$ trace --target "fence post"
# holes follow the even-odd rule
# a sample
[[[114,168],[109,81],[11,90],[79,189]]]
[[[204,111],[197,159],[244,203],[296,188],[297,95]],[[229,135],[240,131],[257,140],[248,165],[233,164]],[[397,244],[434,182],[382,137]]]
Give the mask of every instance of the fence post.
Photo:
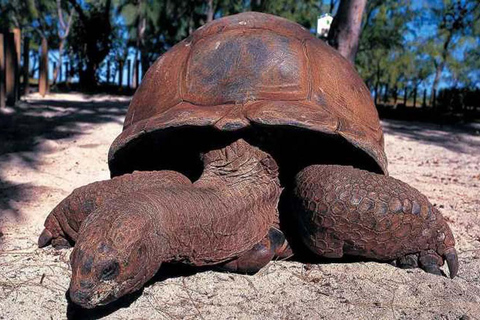
[[[131,86],[131,59],[128,59],[127,62],[127,88],[130,88]]]
[[[432,106],[435,110],[436,106],[436,89],[434,90],[432,90]]]
[[[19,83],[16,81],[18,72],[18,68],[15,45],[14,34],[7,31],[4,36],[5,56],[5,81],[7,105],[13,106],[17,100],[18,96],[18,90],[16,86]]]
[[[29,79],[30,81],[29,74],[29,48],[30,38],[28,37],[24,37],[23,52],[23,95],[28,94],[30,89],[29,84]]]
[[[5,106],[6,93],[5,90],[5,67],[4,46],[4,34],[0,32],[0,108],[4,108]]]
[[[21,62],[21,30],[18,28],[14,28],[13,31],[14,40],[17,63],[17,68],[15,76],[16,99],[17,100],[19,99],[21,95],[20,84]]]
[[[49,91],[48,67],[48,44],[46,38],[42,38],[41,48],[41,52],[39,74],[39,92],[42,97],[44,97]]]
[[[383,99],[385,106],[387,103],[388,97],[388,93],[389,87],[387,83],[385,86],[384,92],[384,96]]]
[[[69,82],[69,71],[70,73],[69,66],[69,62],[65,62],[64,64],[65,68],[65,81],[67,85]]]
[[[137,59],[134,60],[133,73],[133,81],[132,86],[135,90],[138,87],[139,83],[139,60]]]
[[[413,108],[417,107],[416,106],[417,89],[417,88],[416,86],[414,90],[413,101]]]
[[[120,89],[122,88],[123,84],[123,74],[124,62],[121,60],[120,59],[118,63],[119,73],[119,85]]]
[[[108,85],[110,82],[110,70],[111,64],[110,66],[110,62],[108,59],[107,64],[107,74],[106,79],[107,77],[106,81]]]
[[[423,100],[422,107],[425,108],[426,106],[426,89],[424,89]]]

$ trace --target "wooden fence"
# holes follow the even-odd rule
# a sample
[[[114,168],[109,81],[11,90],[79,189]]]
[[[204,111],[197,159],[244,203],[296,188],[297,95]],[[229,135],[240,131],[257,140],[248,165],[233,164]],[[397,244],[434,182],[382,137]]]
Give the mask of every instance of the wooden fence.
[[[0,30],[0,109],[6,105],[13,106],[19,99],[21,95],[29,93],[31,89],[30,76],[30,41],[29,37],[22,37],[20,28],[11,30]],[[140,61],[125,60],[116,62],[116,72],[118,75],[118,83],[114,84],[115,75],[112,64],[109,60],[106,65],[106,80],[102,83],[111,86],[117,86],[118,89],[129,88],[134,89],[140,84]],[[49,61],[48,48],[47,40],[44,38],[41,43],[40,50],[38,77],[38,92],[43,96],[49,93],[53,81],[49,77],[49,70],[56,70],[57,63]],[[58,81],[67,84],[71,84],[76,72],[70,62],[66,61],[62,71],[62,66],[58,66],[59,70],[57,77]],[[125,86],[124,82],[124,76],[125,68],[127,68],[127,82]]]

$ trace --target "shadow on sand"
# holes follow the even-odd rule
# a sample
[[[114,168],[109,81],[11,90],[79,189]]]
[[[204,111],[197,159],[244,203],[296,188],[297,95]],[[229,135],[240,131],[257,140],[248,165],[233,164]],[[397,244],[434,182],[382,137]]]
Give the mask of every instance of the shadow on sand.
[[[34,186],[28,183],[16,184],[10,183],[4,172],[6,164],[12,161],[18,162],[27,167],[37,169],[43,150],[39,147],[42,142],[49,140],[55,141],[63,139],[68,139],[83,134],[81,124],[97,124],[113,122],[122,123],[128,106],[128,100],[124,98],[98,99],[94,96],[83,96],[79,101],[50,99],[32,100],[28,102],[20,101],[13,107],[1,111],[0,116],[0,229],[2,216],[8,212],[15,215],[19,213],[13,208],[13,203],[20,200],[25,201],[31,196]]]
[[[425,122],[407,121],[399,120],[383,119],[382,124],[385,134],[400,136],[413,140],[420,141],[424,143],[443,147],[451,151],[462,153],[467,153],[471,150],[480,150],[480,141],[474,141],[467,138],[470,136],[480,136],[480,123],[454,124],[440,124]]]

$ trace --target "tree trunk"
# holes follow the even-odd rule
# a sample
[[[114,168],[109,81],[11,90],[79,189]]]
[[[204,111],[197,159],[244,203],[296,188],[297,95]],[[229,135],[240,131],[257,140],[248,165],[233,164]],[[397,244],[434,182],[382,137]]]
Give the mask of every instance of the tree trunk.
[[[445,61],[439,62],[441,63],[436,64],[435,75],[434,80],[432,86],[432,92],[436,92],[441,76],[443,70],[445,65]]]
[[[453,36],[453,32],[451,30],[448,35],[444,42],[442,51],[441,56],[441,61],[437,63],[435,63],[436,68],[435,73],[435,77],[432,86],[432,92],[435,92],[437,89],[441,75],[445,66],[448,55],[449,50],[449,46]]]
[[[0,35],[0,109],[5,107],[5,100],[6,96],[5,89],[5,81],[4,77],[5,71],[4,47],[4,36],[1,32]]]
[[[213,1],[214,0],[207,0],[207,6],[206,19],[206,23],[213,21],[214,14]]]
[[[330,7],[329,11],[331,15],[332,14],[333,16],[333,12],[335,5],[335,0],[330,0]]]
[[[393,98],[394,100],[393,105],[395,109],[397,108],[398,100],[398,88],[396,84],[393,89]]]
[[[415,86],[413,94],[413,108],[416,108],[416,104],[417,92],[417,87]]]
[[[57,78],[58,78],[62,63],[62,57],[64,44],[64,40],[63,38],[60,42],[58,52],[59,57],[58,58],[58,65],[54,68],[53,75],[53,84],[54,86],[57,82]]]
[[[16,94],[17,100],[19,99],[21,95],[20,84],[21,64],[21,31],[19,28],[15,28],[13,31],[15,44],[15,48],[17,61],[17,71],[15,76],[15,80]]]
[[[110,83],[111,73],[111,64],[110,60],[108,61],[107,62],[107,66],[106,83],[108,84]]]
[[[49,91],[48,67],[48,46],[46,38],[42,38],[41,51],[40,65],[39,72],[39,92],[42,97],[46,95]]]
[[[120,90],[123,86],[123,78],[124,60],[123,62],[122,60],[118,62],[119,79],[119,84]]]
[[[383,101],[385,105],[387,105],[388,99],[389,89],[389,85],[387,84],[385,84],[384,93]]]
[[[23,93],[24,95],[29,93],[29,78],[30,80],[29,73],[29,54],[30,52],[29,47],[30,41],[29,37],[25,37],[24,39],[23,56]]]
[[[14,34],[9,32],[4,33],[5,57],[5,76],[6,98],[6,104],[9,106],[14,106],[16,102],[18,97],[17,92],[17,83],[16,79],[18,72],[18,66],[15,45]]]
[[[98,68],[99,67],[95,64],[87,61],[85,70],[80,69],[80,83],[82,87],[88,90],[92,90],[96,85],[97,83],[97,79],[96,72]]]
[[[353,63],[354,61],[358,46],[361,29],[362,16],[366,5],[366,0],[341,0],[339,6],[338,11],[332,23],[328,36],[328,42],[341,53],[340,54]]]
[[[150,66],[150,61],[147,53],[142,51],[140,55],[141,69],[142,78],[143,78]]]
[[[128,59],[127,62],[127,88],[131,88],[131,59]]]

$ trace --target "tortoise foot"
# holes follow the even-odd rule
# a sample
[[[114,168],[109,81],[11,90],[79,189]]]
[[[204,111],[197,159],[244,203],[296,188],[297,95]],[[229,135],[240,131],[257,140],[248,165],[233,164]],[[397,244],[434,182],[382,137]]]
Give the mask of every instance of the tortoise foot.
[[[274,257],[287,258],[293,255],[289,245],[281,231],[273,227],[271,227],[266,237],[261,242],[257,244],[250,250],[244,253],[234,260],[228,262],[219,266],[219,269],[225,271],[239,273],[253,274],[257,272],[269,263]]]
[[[396,266],[406,269],[411,268],[416,268],[418,267],[429,273],[442,276],[446,276],[444,272],[439,268],[444,264],[444,260],[446,261],[448,266],[451,279],[457,274],[458,270],[458,258],[455,249],[450,248],[442,256],[436,252],[432,250],[428,250],[420,252],[421,253],[411,254],[401,257],[396,260]]]

